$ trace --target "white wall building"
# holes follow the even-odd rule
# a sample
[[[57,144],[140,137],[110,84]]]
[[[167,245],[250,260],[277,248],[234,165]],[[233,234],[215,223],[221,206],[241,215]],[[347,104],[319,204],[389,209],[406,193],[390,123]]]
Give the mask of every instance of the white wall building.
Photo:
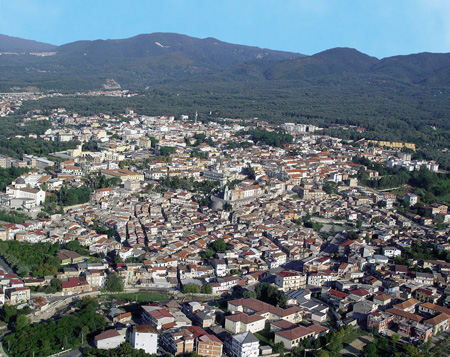
[[[129,334],[128,339],[133,348],[138,349],[143,349],[146,353],[151,354],[157,354],[158,344],[158,333],[152,326],[148,325],[141,325],[137,326],[134,326]]]

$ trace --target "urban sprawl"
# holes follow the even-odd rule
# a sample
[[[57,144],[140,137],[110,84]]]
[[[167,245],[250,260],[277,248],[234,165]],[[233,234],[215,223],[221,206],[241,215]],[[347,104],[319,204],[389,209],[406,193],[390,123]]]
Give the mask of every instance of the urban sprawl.
[[[321,129],[312,125],[288,123],[279,127],[260,121],[222,118],[211,121],[199,121],[197,115],[165,116],[144,116],[127,107],[119,117],[103,114],[86,117],[55,107],[51,112],[29,111],[21,124],[47,120],[52,126],[43,134],[28,133],[28,137],[58,142],[79,141],[77,147],[43,157],[25,154],[20,158],[0,156],[0,168],[29,168],[27,172],[15,178],[0,195],[0,209],[8,213],[19,212],[30,218],[21,223],[1,222],[0,240],[28,244],[57,243],[61,247],[55,255],[62,267],[55,274],[38,277],[14,271],[5,257],[0,263],[0,305],[30,306],[31,323],[54,317],[83,296],[102,296],[112,275],[118,279],[125,293],[160,292],[171,298],[161,301],[147,301],[131,313],[118,302],[102,312],[110,328],[94,336],[92,343],[99,349],[114,349],[126,342],[151,354],[181,354],[193,352],[201,356],[240,356],[277,355],[301,349],[311,353],[326,349],[336,331],[358,330],[368,344],[379,334],[409,345],[423,345],[448,329],[450,321],[450,264],[442,259],[415,259],[405,253],[425,242],[443,256],[450,250],[447,206],[438,202],[420,207],[420,214],[406,213],[398,208],[417,205],[419,196],[409,192],[401,196],[361,185],[358,178],[362,171],[368,180],[380,180],[379,172],[366,167],[354,158],[395,169],[439,171],[437,162],[411,160],[414,145],[405,143],[348,142],[321,134]],[[19,108],[24,100],[40,99],[44,94],[4,94],[0,100],[0,114],[5,118]],[[253,140],[249,130],[292,136],[292,142],[278,145]],[[70,197],[70,190],[79,190],[86,186],[90,188],[88,201],[81,203]],[[62,281],[55,294],[38,292],[39,288],[49,286],[56,278]],[[97,141],[97,151],[84,149],[86,142]],[[62,189],[67,195],[65,205],[51,199],[62,195]],[[127,96],[126,91],[89,94]],[[94,182],[100,178],[108,183],[97,189]],[[83,253],[70,249],[77,242]]]

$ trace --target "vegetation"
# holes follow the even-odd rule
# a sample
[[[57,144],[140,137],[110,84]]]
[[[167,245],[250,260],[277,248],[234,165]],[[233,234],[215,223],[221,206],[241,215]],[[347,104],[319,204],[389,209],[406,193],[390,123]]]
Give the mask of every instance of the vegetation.
[[[9,168],[0,168],[0,191],[4,191],[7,185],[8,186],[14,180],[18,177],[25,173],[29,172],[29,168],[20,168],[13,167]]]
[[[293,142],[293,136],[289,134],[284,134],[279,132],[263,130],[264,129],[255,128],[257,129],[251,129],[247,131],[240,132],[239,135],[249,135],[252,141],[259,145],[268,145],[278,147],[282,147],[289,144]]]
[[[24,276],[30,273],[35,277],[43,277],[49,275],[55,276],[60,266],[60,260],[55,255],[60,248],[59,244],[40,243],[32,244],[24,242],[14,241],[0,241],[0,255],[19,275]]]
[[[175,148],[173,147],[165,146],[160,148],[160,155],[163,156],[169,156],[174,153],[175,153]]]
[[[274,286],[268,283],[258,283],[255,288],[255,292],[258,299],[267,303],[284,308],[287,302],[287,298],[285,294],[281,291],[280,291]]]
[[[0,320],[6,322],[7,324],[11,324],[15,323],[19,315],[28,315],[31,311],[31,309],[27,306],[19,310],[16,306],[12,305],[5,304],[3,308],[0,311]]]
[[[29,138],[7,138],[1,136],[6,135],[4,125],[3,127],[4,122],[2,119],[2,132],[0,136],[0,154],[19,159],[22,159],[24,154],[29,154],[39,156],[46,156],[51,153],[61,151],[65,151],[69,149],[74,149],[80,143],[76,141],[61,142],[57,141],[47,141],[40,138],[39,139]],[[17,127],[11,128],[11,134],[13,135],[18,133]],[[9,124],[5,124],[7,129]]]
[[[115,236],[115,230],[112,228],[108,228],[102,224],[95,220],[92,226],[92,229],[96,231],[97,234],[105,234],[110,238]]]
[[[224,240],[221,238],[209,244],[207,250],[200,253],[199,255],[203,258],[208,259],[214,256],[214,254],[215,254],[219,252],[223,252],[230,249],[226,244]]]
[[[119,301],[134,302],[143,303],[168,300],[169,296],[167,294],[155,292],[140,292],[136,293],[132,293],[112,294],[104,294],[101,296],[109,300],[115,299]]]
[[[90,198],[91,190],[89,186],[83,185],[78,188],[72,187],[63,186],[57,194],[58,198],[58,203],[64,206],[70,206],[74,205],[88,202]]]
[[[113,187],[117,186],[122,181],[118,178],[107,178],[103,175],[98,175],[96,176],[89,176],[88,179],[91,186],[93,190],[97,190],[97,189]]]
[[[12,211],[0,210],[0,221],[11,222],[9,223],[19,224],[31,219],[32,218],[26,215],[26,214],[15,211]]]
[[[414,187],[414,193],[418,195],[422,203],[430,203],[437,202],[450,203],[450,174],[441,174],[435,173],[427,169],[423,169],[410,172],[403,168],[398,170],[386,167],[378,163],[372,164],[369,159],[361,158],[354,158],[353,161],[364,166],[359,169],[357,177],[361,184],[377,189],[386,189],[393,188],[407,184]],[[381,178],[378,180],[369,180],[368,176],[365,168],[378,171]]]
[[[164,186],[168,188],[176,190],[181,189],[193,192],[197,192],[205,194],[210,194],[221,185],[218,181],[194,181],[190,179],[177,176],[170,177],[166,176],[163,178],[159,179],[159,183]]]
[[[88,297],[83,297],[77,304],[78,311],[70,315],[67,315],[56,321],[53,318],[45,322],[30,325],[26,323],[21,323],[18,327],[15,332],[5,336],[3,342],[3,347],[10,355],[27,357],[38,356],[46,356],[60,352],[64,349],[76,348],[84,344],[107,327],[104,318],[95,312],[98,305],[95,299]]]
[[[187,284],[183,286],[183,293],[188,294],[194,294],[199,293],[200,289],[199,288],[196,284]]]
[[[207,284],[203,285],[201,289],[201,293],[206,294],[212,294],[212,288],[211,284]]]
[[[73,240],[68,242],[67,241],[65,249],[76,252],[81,255],[85,255],[89,256],[89,250],[81,245],[79,241],[77,240]]]
[[[109,274],[104,287],[105,291],[112,292],[123,292],[124,290],[124,283],[123,278],[116,273],[113,273]]]

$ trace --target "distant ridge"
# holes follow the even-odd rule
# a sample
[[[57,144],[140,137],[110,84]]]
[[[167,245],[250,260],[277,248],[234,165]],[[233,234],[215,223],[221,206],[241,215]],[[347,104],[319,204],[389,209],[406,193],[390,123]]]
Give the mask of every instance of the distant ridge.
[[[33,40],[29,40],[0,34],[0,52],[45,52],[54,50],[57,46],[51,44],[39,42]]]
[[[395,84],[409,85],[446,86],[450,84],[450,54],[424,53],[378,59],[351,48],[334,48],[309,56],[298,53],[286,52],[228,43],[210,37],[202,39],[174,33],[154,33],[137,35],[132,38],[73,42],[56,47],[52,45],[0,35],[0,51],[23,51],[24,55],[0,55],[0,92],[32,86],[44,90],[70,91],[107,88],[142,89],[155,85],[185,82],[201,86],[207,82],[215,87],[219,83],[281,81],[287,86],[298,85],[343,85],[367,83],[385,88]],[[43,57],[26,55],[33,51],[52,51],[54,55]]]

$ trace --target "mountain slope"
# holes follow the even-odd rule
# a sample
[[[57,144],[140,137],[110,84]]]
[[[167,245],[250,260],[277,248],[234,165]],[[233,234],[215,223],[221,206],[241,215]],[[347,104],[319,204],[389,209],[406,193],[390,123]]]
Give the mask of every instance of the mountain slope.
[[[55,49],[56,55],[38,58],[34,56],[1,56],[0,61],[0,73],[4,81],[0,84],[3,90],[13,86],[25,86],[34,85],[44,89],[67,90],[90,89],[98,89],[109,79],[113,79],[123,87],[130,88],[143,88],[152,84],[196,76],[200,74],[209,73],[234,66],[247,61],[274,61],[302,57],[303,55],[294,53],[284,52],[226,43],[212,38],[200,39],[178,34],[164,33],[155,34],[139,35],[128,39],[114,40],[79,41],[60,46]]]
[[[57,46],[50,44],[29,40],[9,36],[0,34],[0,52],[45,52],[54,50]]]

